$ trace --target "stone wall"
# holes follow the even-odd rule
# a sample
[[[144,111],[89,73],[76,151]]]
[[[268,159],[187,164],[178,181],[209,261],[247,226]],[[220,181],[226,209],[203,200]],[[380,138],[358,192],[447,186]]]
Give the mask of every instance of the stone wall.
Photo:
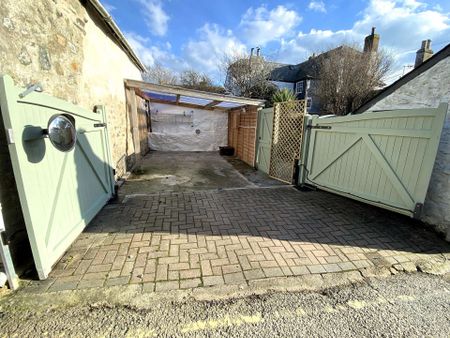
[[[95,105],[101,104],[106,106],[113,161],[118,172],[122,172],[126,156],[134,151],[129,130],[129,122],[126,113],[124,78],[141,80],[140,71],[132,62],[111,36],[109,30],[93,9],[77,0],[0,0],[0,73],[10,75],[18,86],[39,82],[44,86],[44,92],[71,102],[91,111]],[[14,181],[2,123],[0,123],[0,201],[2,205],[8,237],[11,242],[14,262],[20,265],[20,258],[31,257],[24,252],[30,248],[25,235],[25,229],[18,197]]]
[[[397,109],[428,107],[437,107],[440,102],[446,102],[450,104],[450,57],[447,57],[426,71],[402,86],[390,95],[381,100],[369,109],[372,110]],[[437,155],[428,191],[424,206],[423,221],[435,226],[437,230],[443,233],[447,232],[447,239],[450,240],[450,126],[450,109],[448,110],[442,132]]]
[[[122,157],[133,151],[132,143],[127,145],[128,121],[126,115],[124,84],[124,78],[141,80],[140,71],[133,63],[110,35],[109,30],[93,9],[77,0],[1,0],[0,5],[0,73],[9,74],[20,87],[32,83],[41,82],[46,93],[69,101],[90,110],[96,105],[101,104],[106,105],[113,162],[117,164]]]

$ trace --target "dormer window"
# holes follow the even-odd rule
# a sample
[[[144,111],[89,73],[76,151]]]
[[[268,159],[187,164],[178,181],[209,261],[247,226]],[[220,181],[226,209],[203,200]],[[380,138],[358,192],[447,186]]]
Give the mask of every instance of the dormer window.
[[[296,93],[303,93],[304,89],[304,82],[302,81],[300,81],[296,83]]]

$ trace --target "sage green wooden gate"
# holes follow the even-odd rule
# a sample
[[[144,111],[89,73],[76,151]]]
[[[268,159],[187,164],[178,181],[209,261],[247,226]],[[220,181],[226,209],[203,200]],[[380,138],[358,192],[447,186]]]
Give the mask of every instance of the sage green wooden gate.
[[[269,173],[270,165],[270,157],[272,140],[273,122],[273,114],[274,112],[273,108],[265,108],[258,112],[257,144],[256,165],[258,170],[260,170],[267,174]]]
[[[22,98],[18,95],[25,90],[14,86],[12,79],[4,75],[0,81],[0,90],[1,110],[8,137],[9,149],[23,213],[37,271],[40,279],[45,279],[53,266],[73,242],[85,227],[113,195],[114,185],[106,125],[105,112],[100,106],[94,111],[87,111],[62,100],[40,93],[32,92]],[[42,130],[46,128],[50,117],[56,114],[69,114],[74,118],[77,131],[77,144],[71,152],[62,152],[53,147],[48,138],[36,137],[36,133],[42,135]]]
[[[414,217],[418,217],[425,199],[447,110],[447,104],[441,104],[437,109],[418,109],[372,112],[349,116],[324,118],[314,117],[310,122],[307,144],[308,154],[303,159],[303,163],[300,168],[301,176],[300,182],[307,183],[326,190]]]

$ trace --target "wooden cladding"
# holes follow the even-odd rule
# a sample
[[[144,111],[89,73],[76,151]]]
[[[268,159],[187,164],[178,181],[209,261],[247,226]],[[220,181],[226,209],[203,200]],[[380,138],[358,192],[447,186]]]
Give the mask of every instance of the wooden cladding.
[[[253,167],[255,166],[256,150],[255,146],[256,142],[257,116],[257,107],[247,107],[244,109],[240,108],[229,111],[229,119],[228,134],[229,146],[234,147],[236,156],[246,163]]]

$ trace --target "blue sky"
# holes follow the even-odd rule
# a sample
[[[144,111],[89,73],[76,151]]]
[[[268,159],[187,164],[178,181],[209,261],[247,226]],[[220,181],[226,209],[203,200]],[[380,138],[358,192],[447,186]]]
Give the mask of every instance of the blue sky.
[[[219,83],[223,79],[219,66],[225,55],[241,54],[249,51],[251,47],[261,46],[263,56],[271,60],[286,63],[299,63],[312,54],[343,43],[353,43],[362,44],[364,38],[369,32],[374,25],[381,36],[380,46],[393,56],[395,61],[392,73],[387,80],[391,82],[399,77],[404,71],[404,66],[414,64],[415,51],[419,48],[421,41],[428,38],[432,40],[432,48],[436,52],[450,42],[450,0],[432,0],[428,1],[412,0],[300,0],[294,1],[216,0],[101,0],[144,63],[151,66],[157,62],[177,72],[192,68],[210,75]]]

